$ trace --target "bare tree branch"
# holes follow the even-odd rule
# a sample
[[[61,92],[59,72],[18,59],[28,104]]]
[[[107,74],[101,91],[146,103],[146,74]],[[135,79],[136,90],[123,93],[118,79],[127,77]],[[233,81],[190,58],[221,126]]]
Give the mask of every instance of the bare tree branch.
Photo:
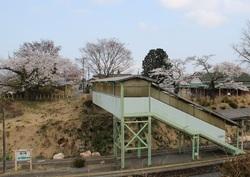
[[[89,67],[89,68],[93,74],[102,75],[108,76],[117,72],[123,72],[127,70],[131,67],[132,61],[131,52],[127,49],[126,49],[124,44],[115,39],[102,39],[95,43],[87,43],[85,47],[79,50],[83,56],[81,57],[85,59],[87,67]]]
[[[250,20],[249,22],[248,20],[246,29],[243,30],[241,40],[239,44],[237,45],[233,45],[233,48],[236,53],[239,54],[240,57],[242,57],[242,62],[249,63],[250,63]]]

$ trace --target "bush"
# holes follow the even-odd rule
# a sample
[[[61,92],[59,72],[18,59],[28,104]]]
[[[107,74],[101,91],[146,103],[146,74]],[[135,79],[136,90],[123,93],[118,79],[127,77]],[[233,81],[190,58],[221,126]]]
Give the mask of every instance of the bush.
[[[211,105],[210,101],[208,99],[202,98],[197,98],[196,102],[202,106],[207,107]]]
[[[245,105],[241,105],[240,108],[246,108],[246,106]]]
[[[92,100],[88,100],[84,102],[84,106],[88,107],[86,108],[91,108],[92,104],[93,106]]]
[[[229,102],[229,104],[228,102],[229,106],[233,108],[233,109],[237,109],[238,108],[238,104],[237,104],[234,102]]]
[[[85,166],[85,160],[79,157],[73,160],[73,167],[77,168],[81,168]]]
[[[217,109],[216,106],[211,106],[211,108],[212,110],[216,110]]]
[[[226,109],[226,106],[225,105],[221,105],[220,108],[220,109],[224,109],[222,110]]]
[[[226,96],[222,98],[221,102],[226,103],[232,102],[231,101],[228,96]]]
[[[234,177],[238,176],[243,177],[249,177],[250,171],[250,156],[248,155],[247,155],[243,157],[234,158],[233,160],[226,162],[221,166],[220,171],[222,174],[222,176]]]

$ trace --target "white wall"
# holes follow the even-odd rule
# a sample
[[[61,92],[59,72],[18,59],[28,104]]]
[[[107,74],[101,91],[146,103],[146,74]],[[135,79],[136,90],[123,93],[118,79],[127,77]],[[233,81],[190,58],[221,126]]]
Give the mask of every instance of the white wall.
[[[168,122],[168,121],[173,122],[179,125],[184,129],[196,132],[197,133],[203,134],[220,140],[225,142],[225,132],[224,130],[214,126],[195,117],[177,109],[153,98],[151,98],[151,110],[153,114],[157,114],[163,121]]]
[[[141,113],[145,114],[148,114],[149,112],[149,98],[147,97],[125,97],[124,100],[124,112],[125,116],[127,113],[128,115],[131,114],[136,114],[138,113],[143,114]]]
[[[225,142],[225,132],[224,130],[214,126],[195,117],[177,109],[164,103],[153,98],[143,97],[124,97],[124,115],[140,114],[147,115],[149,112],[149,99],[151,106],[151,115],[157,115],[158,119],[160,119],[164,122],[170,122],[175,125],[190,132],[194,132],[198,134],[202,134],[207,135],[221,141]],[[116,117],[121,118],[121,98],[113,96],[96,92],[93,92],[93,102],[104,109],[116,116]]]
[[[121,118],[121,101],[120,97],[117,97],[93,91],[92,96],[93,94],[93,103],[94,103],[109,112],[116,116],[117,118]]]

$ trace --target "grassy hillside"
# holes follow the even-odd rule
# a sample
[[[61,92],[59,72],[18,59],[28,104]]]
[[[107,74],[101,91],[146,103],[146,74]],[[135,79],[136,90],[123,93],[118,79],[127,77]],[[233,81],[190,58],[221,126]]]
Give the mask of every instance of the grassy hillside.
[[[9,102],[7,105],[6,125],[7,145],[8,154],[9,158],[13,157],[13,152],[15,149],[26,148],[33,149],[33,155],[37,158],[51,158],[56,153],[63,152],[68,157],[73,156],[77,156],[80,152],[88,150],[100,152],[102,154],[108,154],[112,153],[112,115],[92,104],[91,100],[84,98],[75,98],[77,99],[55,101],[53,102],[43,102],[25,101]],[[153,149],[164,149],[167,147],[176,147],[177,143],[176,136],[176,131],[162,123],[155,120],[152,122],[153,128],[152,133]],[[2,141],[2,134],[0,134],[0,141]],[[0,152],[2,152],[2,147],[0,147]],[[1,126],[0,131],[2,131],[2,123]]]
[[[13,150],[21,148],[29,148],[33,149],[33,156],[38,157],[51,158],[55,153],[62,152],[67,156],[72,156],[78,154],[82,150],[97,150],[102,152],[106,152],[110,151],[111,146],[103,146],[103,137],[108,145],[112,135],[112,129],[107,129],[106,126],[111,126],[113,121],[106,121],[112,116],[94,106],[88,100],[79,98],[75,100],[63,100],[52,102],[9,102],[7,108],[6,132],[7,140],[7,148],[9,156],[13,156]],[[111,137],[105,137],[108,133]],[[2,140],[2,135],[1,133],[0,140]],[[0,131],[2,131],[2,123],[1,126]],[[101,132],[105,130],[105,134]],[[2,147],[0,147],[0,151],[2,151]]]

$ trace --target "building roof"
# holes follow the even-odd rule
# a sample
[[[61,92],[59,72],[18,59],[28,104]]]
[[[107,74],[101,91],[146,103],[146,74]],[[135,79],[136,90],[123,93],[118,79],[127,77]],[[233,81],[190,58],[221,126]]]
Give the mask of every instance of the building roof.
[[[133,79],[140,79],[145,80],[149,82],[154,82],[156,81],[150,78],[139,75],[126,75],[128,76],[123,76],[111,77],[99,79],[97,79],[90,82],[122,82]]]
[[[248,120],[246,119],[250,120],[250,108],[239,108],[237,109],[232,109],[218,110],[217,112],[223,115],[229,119],[234,120]]]

